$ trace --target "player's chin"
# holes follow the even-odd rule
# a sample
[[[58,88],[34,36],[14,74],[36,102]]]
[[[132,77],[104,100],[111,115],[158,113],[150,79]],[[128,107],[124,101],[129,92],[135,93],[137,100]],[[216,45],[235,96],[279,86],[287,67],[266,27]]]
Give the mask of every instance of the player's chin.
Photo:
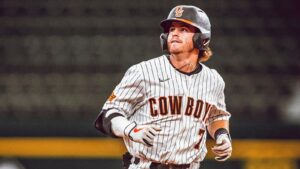
[[[170,47],[169,50],[170,53],[173,54],[178,54],[182,52],[181,48],[177,47]]]

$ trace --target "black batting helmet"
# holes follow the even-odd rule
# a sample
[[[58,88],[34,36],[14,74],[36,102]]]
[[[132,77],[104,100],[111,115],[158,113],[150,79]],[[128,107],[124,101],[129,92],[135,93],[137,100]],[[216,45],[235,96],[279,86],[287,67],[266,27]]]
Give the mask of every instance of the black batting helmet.
[[[211,25],[208,17],[204,11],[197,7],[188,5],[181,5],[174,7],[170,12],[167,18],[168,19],[162,20],[160,24],[164,31],[164,33],[162,33],[160,37],[162,50],[164,51],[168,51],[167,40],[169,29],[173,21],[179,21],[195,27],[199,30],[199,33],[195,33],[194,37],[193,38],[194,46],[200,50],[205,50],[205,47],[207,47],[209,43],[211,36]]]

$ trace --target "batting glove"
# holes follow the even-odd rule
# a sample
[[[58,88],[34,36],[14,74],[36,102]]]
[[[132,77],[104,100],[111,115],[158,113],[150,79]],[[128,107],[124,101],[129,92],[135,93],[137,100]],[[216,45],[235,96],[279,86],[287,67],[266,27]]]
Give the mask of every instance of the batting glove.
[[[146,145],[150,147],[153,146],[153,141],[155,137],[161,129],[159,126],[153,125],[137,125],[137,123],[136,122],[132,122],[126,127],[124,131],[124,135],[128,137],[133,141],[141,143]]]
[[[229,135],[224,133],[219,135],[216,140],[216,147],[215,145],[212,149],[212,152],[216,155],[215,160],[220,161],[226,161],[231,156],[232,152],[232,146],[231,141],[229,137],[230,137]]]

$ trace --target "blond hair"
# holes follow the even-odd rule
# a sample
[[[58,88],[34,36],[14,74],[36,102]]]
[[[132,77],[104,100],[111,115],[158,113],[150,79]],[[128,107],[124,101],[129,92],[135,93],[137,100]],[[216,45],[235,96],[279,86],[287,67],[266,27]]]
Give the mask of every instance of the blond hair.
[[[212,49],[211,51],[210,47],[206,46],[208,47],[205,47],[205,50],[200,50],[199,53],[199,62],[205,62],[209,60],[213,54]]]

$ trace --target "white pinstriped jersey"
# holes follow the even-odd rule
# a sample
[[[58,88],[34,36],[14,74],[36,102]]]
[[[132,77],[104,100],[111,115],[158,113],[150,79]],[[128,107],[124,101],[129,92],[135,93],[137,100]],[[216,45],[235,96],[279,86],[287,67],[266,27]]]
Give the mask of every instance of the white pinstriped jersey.
[[[158,124],[162,129],[155,138],[152,147],[148,147],[140,143],[134,142],[129,139],[124,138],[125,145],[130,153],[139,158],[162,163],[187,164],[197,163],[203,160],[207,152],[206,145],[206,126],[213,121],[220,120],[229,120],[230,114],[226,109],[224,98],[224,91],[225,83],[219,74],[214,70],[200,63],[202,70],[197,73],[187,75],[175,69],[170,62],[167,56],[165,55],[131,66],[121,81],[116,87],[113,92],[113,96],[104,104],[103,109],[111,109],[110,111],[122,113],[130,121],[135,121],[139,124]]]

